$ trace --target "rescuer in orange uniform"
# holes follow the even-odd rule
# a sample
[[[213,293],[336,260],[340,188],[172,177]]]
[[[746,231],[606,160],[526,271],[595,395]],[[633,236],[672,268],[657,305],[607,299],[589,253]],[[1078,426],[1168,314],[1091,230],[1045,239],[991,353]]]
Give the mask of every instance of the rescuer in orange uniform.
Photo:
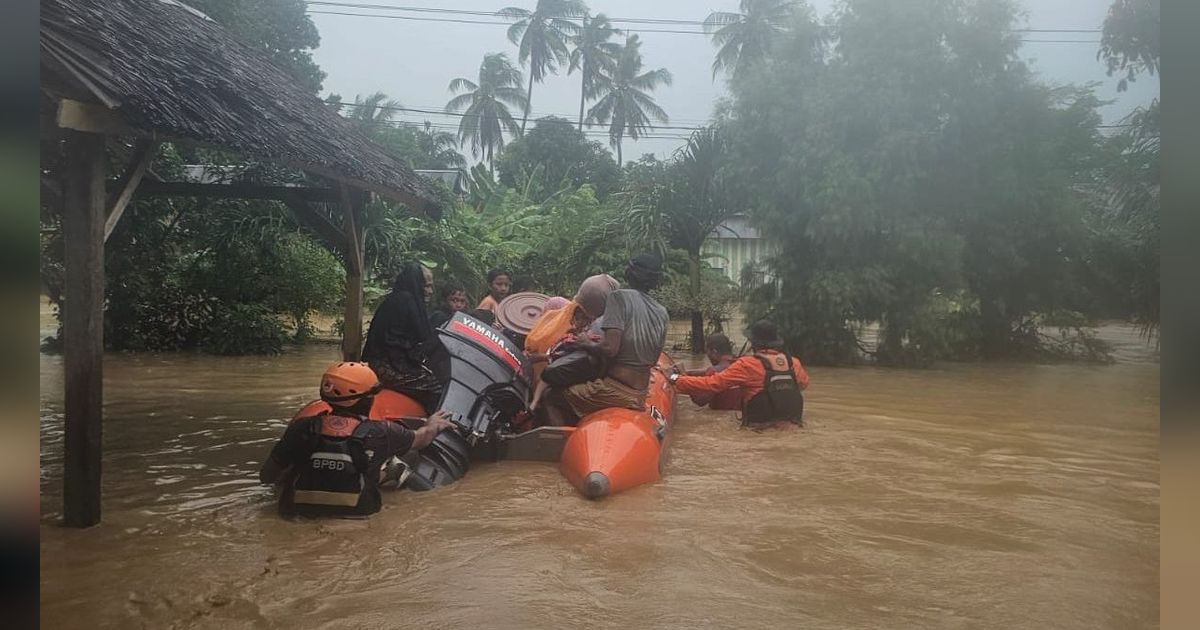
[[[781,349],[783,344],[774,323],[763,320],[752,325],[747,332],[753,353],[739,358],[722,371],[705,376],[691,376],[674,373],[667,378],[676,386],[678,393],[695,396],[713,396],[740,386],[742,392],[743,427],[764,428],[790,423],[802,424],[803,402],[802,391],[809,385],[809,376],[799,360],[784,353]]]
[[[343,362],[331,366],[321,378],[320,397],[331,407],[329,412],[292,421],[260,469],[260,483],[280,485],[279,508],[282,515],[353,517],[364,517],[381,510],[382,500],[379,485],[383,466],[391,458],[429,445],[440,431],[455,427],[444,412],[439,411],[431,415],[421,428],[412,431],[399,422],[367,419],[375,395],[382,387],[375,373],[365,363]]]

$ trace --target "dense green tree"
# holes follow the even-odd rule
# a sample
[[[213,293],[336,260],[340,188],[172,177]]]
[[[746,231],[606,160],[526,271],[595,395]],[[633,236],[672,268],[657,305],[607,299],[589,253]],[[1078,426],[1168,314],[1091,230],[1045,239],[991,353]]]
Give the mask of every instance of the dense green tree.
[[[1100,274],[1118,294],[1125,315],[1131,315],[1149,335],[1156,331],[1159,321],[1160,283],[1160,141],[1159,102],[1156,97],[1146,108],[1139,108],[1123,120],[1124,128],[1112,141],[1113,158],[1100,175],[1097,187],[1099,191],[1095,220],[1097,238],[1092,261]],[[1155,0],[1116,0],[1111,6],[1105,24],[1099,56],[1105,61],[1109,75],[1125,73],[1116,88],[1121,92],[1141,73],[1155,74],[1159,66],[1159,2]]]
[[[673,310],[685,313],[691,320],[691,348],[698,350],[703,348],[705,312],[705,297],[702,285],[706,266],[703,257],[704,246],[722,223],[745,211],[744,195],[737,192],[729,166],[731,153],[721,130],[715,126],[693,132],[686,145],[673,155],[670,161],[662,162],[649,155],[626,169],[624,197],[628,205],[628,228],[635,237],[663,256],[677,249],[686,259],[686,282],[670,294],[675,298],[690,300],[690,306],[684,310],[677,306]]]
[[[529,116],[534,82],[541,83],[550,74],[556,73],[558,66],[568,63],[569,57],[568,40],[581,29],[573,20],[587,15],[588,10],[586,4],[579,0],[538,0],[533,11],[518,7],[507,7],[498,12],[499,16],[516,20],[509,28],[507,34],[510,41],[519,48],[518,62],[529,67],[529,82],[520,130],[523,134]]]
[[[924,0],[900,4],[883,0],[846,0],[832,25],[833,53],[824,56],[811,28],[790,28],[771,51],[765,71],[735,82],[730,124],[734,168],[752,196],[754,221],[781,245],[768,266],[774,281],[761,289],[753,316],[769,314],[782,325],[793,348],[814,362],[854,361],[864,347],[862,325],[879,322],[878,359],[894,363],[922,362],[940,356],[1009,356],[1040,347],[1035,322],[1080,304],[1072,274],[1082,250],[1082,202],[1074,187],[1086,180],[1098,145],[1096,99],[1086,90],[1041,86],[1017,54],[1013,3],[954,3]]]
[[[280,271],[276,276],[271,298],[266,304],[273,312],[288,313],[292,318],[294,337],[302,341],[314,333],[310,318],[312,312],[331,312],[338,306],[345,291],[345,272],[340,262],[325,246],[298,232],[290,232],[282,235],[273,248],[274,261]]]
[[[621,173],[610,153],[602,144],[589,140],[567,120],[555,117],[546,117],[538,120],[526,134],[507,145],[497,160],[497,167],[500,183],[512,188],[527,188],[526,194],[535,200],[542,201],[550,195],[565,189],[575,189],[586,183],[591,185],[601,200],[619,184]]]
[[[465,168],[466,160],[456,149],[458,142],[454,134],[438,130],[427,121],[420,127],[407,125],[403,126],[380,126],[371,137],[389,153],[415,169],[442,169]]]
[[[621,49],[621,45],[610,40],[621,34],[620,30],[613,27],[604,13],[593,16],[584,15],[582,25],[577,33],[570,38],[571,46],[569,73],[578,71],[581,76],[581,90],[578,127],[582,132],[585,116],[586,101],[596,98],[599,92],[599,77],[601,72],[612,72]]]
[[[796,0],[740,0],[740,12],[711,12],[704,22],[704,30],[711,38],[718,51],[712,66],[713,77],[723,71],[732,77],[742,76],[751,68],[763,63],[766,59],[776,38],[785,30],[790,16],[797,5]]]
[[[1118,84],[1118,91],[1126,91],[1128,82],[1134,81],[1137,75],[1143,72],[1153,75],[1158,71],[1160,54],[1160,0],[1115,0],[1111,6],[1106,17],[1098,57],[1104,60],[1110,77],[1119,71],[1126,73]]]
[[[528,98],[521,90],[522,76],[520,70],[513,66],[506,55],[502,53],[486,54],[480,67],[477,82],[464,78],[456,78],[449,83],[449,90],[454,93],[462,92],[448,102],[446,109],[449,113],[465,110],[459,126],[459,141],[465,143],[469,142],[474,156],[481,156],[492,165],[497,151],[503,148],[505,131],[517,136],[521,131],[508,107],[527,109]]]
[[[661,85],[671,85],[673,79],[671,73],[665,68],[643,71],[643,60],[640,50],[641,42],[636,34],[628,37],[618,56],[616,65],[608,71],[601,70],[597,80],[599,100],[589,111],[586,121],[609,125],[610,144],[616,149],[618,166],[623,163],[622,140],[626,137],[636,140],[653,128],[652,120],[661,123],[669,122],[668,114],[655,102],[650,93]]]
[[[302,0],[244,0],[233,2],[226,0],[189,0],[188,4],[203,12],[228,30],[235,38],[263,52],[278,66],[286,71],[303,86],[314,94],[320,91],[325,74],[312,59],[312,50],[318,47],[320,40],[318,31],[306,12],[306,3]]]
[[[671,245],[687,253],[690,295],[696,300],[691,310],[691,348],[699,352],[703,347],[705,313],[701,307],[703,262],[702,253],[705,244],[722,224],[744,210],[739,200],[745,197],[737,194],[726,165],[730,156],[722,131],[711,127],[693,133],[685,146],[676,153],[665,206],[667,211]]]

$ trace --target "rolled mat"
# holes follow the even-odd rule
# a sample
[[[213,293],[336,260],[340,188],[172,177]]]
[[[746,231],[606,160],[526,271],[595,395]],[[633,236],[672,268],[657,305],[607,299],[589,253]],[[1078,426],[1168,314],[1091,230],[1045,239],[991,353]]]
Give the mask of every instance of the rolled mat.
[[[510,295],[500,302],[494,312],[498,322],[506,329],[522,335],[528,334],[543,311],[545,304],[549,299],[548,295],[532,292],[523,292]]]

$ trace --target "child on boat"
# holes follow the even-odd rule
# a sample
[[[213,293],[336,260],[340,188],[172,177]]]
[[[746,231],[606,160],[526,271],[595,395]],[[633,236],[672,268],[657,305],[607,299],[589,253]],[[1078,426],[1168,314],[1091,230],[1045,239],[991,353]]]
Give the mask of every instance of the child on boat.
[[[487,273],[488,289],[489,293],[481,301],[476,308],[482,310],[493,311],[503,299],[509,295],[511,287],[511,276],[507,271],[500,269],[492,269]]]

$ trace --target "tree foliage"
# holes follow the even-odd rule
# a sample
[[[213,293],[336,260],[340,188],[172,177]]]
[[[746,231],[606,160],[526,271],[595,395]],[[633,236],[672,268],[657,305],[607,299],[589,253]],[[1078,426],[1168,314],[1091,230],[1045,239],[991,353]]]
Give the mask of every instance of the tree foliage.
[[[498,12],[499,16],[515,20],[506,33],[510,42],[518,46],[518,62],[529,69],[529,82],[520,129],[523,134],[529,116],[533,85],[544,81],[548,74],[556,74],[558,66],[567,64],[570,58],[568,43],[571,37],[578,33],[581,27],[572,20],[588,15],[587,5],[579,0],[539,0],[532,11],[518,7],[507,7]]]
[[[1123,71],[1126,75],[1118,82],[1118,91],[1125,91],[1129,82],[1134,81],[1137,75],[1143,72],[1153,75],[1158,71],[1160,54],[1160,0],[1114,0],[1105,19],[1100,49],[1096,55],[1105,62],[1109,76]]]
[[[301,85],[314,94],[320,91],[325,74],[312,59],[312,52],[320,43],[319,33],[306,12],[306,3],[302,0],[241,0],[234,2],[227,0],[189,0],[188,4],[203,12],[221,25],[240,41],[263,52],[278,66],[287,72]]]
[[[789,19],[798,4],[793,0],[741,0],[739,4],[740,12],[711,12],[704,22],[704,31],[710,35],[713,45],[719,49],[712,65],[713,77],[724,70],[730,77],[743,76],[750,70],[765,62],[777,38],[786,30]]]
[[[521,91],[522,75],[519,69],[513,66],[505,53],[493,53],[485,56],[480,67],[477,82],[464,78],[456,78],[449,83],[449,90],[457,95],[446,104],[446,111],[451,112],[463,111],[458,133],[460,142],[470,144],[472,155],[482,157],[491,164],[497,152],[504,147],[504,131],[517,136],[522,132],[508,107],[528,108],[528,97]]]
[[[561,190],[577,188],[585,183],[590,184],[601,199],[618,186],[621,173],[610,153],[602,144],[589,140],[567,120],[555,117],[546,117],[538,120],[528,133],[507,145],[497,161],[497,166],[500,183],[511,188],[523,187],[531,181],[539,187],[529,191],[528,196],[540,201]]]
[[[599,77],[602,72],[612,73],[616,65],[616,60],[621,50],[621,45],[610,40],[614,37],[620,36],[622,32],[614,27],[604,14],[598,14],[594,16],[586,15],[582,18],[582,24],[577,33],[571,36],[570,41],[572,48],[569,58],[569,74],[578,71],[581,76],[581,89],[578,128],[582,131],[584,123],[586,103],[599,95],[600,89]]]
[[[673,80],[671,73],[665,68],[643,71],[643,59],[640,51],[641,41],[637,35],[630,35],[618,55],[616,65],[608,70],[601,69],[598,74],[597,87],[598,102],[589,110],[586,123],[608,124],[610,143],[617,151],[619,166],[623,161],[621,141],[626,137],[636,140],[653,128],[653,122],[666,123],[670,121],[668,115],[655,101],[650,93],[660,86],[670,86]]]
[[[1072,275],[1083,250],[1083,202],[1074,188],[1092,167],[1098,145],[1096,99],[1088,90],[1040,85],[1017,54],[1016,7],[1008,2],[948,3],[931,0],[897,3],[880,0],[846,0],[831,25],[832,53],[824,56],[815,24],[789,29],[772,50],[763,71],[736,82],[728,127],[740,180],[754,182],[752,219],[781,244],[769,267],[774,281],[757,290],[753,316],[769,314],[780,322],[792,347],[812,361],[851,362],[864,352],[864,324],[879,322],[878,360],[911,364],[953,354],[942,334],[953,327],[936,322],[967,313],[972,322],[952,344],[988,358],[1036,354],[1040,347],[1020,331],[1033,314],[1078,308],[1082,301]],[[945,307],[947,296],[957,296],[955,309]]]
[[[1122,316],[1130,316],[1141,325],[1148,336],[1156,333],[1159,321],[1160,281],[1160,139],[1159,102],[1156,97],[1148,107],[1138,109],[1122,120],[1123,128],[1109,144],[1111,158],[1097,176],[1093,226],[1096,235],[1091,259],[1102,286],[1111,289]],[[1142,72],[1156,74],[1159,64],[1159,2],[1155,0],[1114,0],[1106,20],[1099,56],[1105,60],[1109,74],[1126,73],[1116,88],[1121,91]]]

